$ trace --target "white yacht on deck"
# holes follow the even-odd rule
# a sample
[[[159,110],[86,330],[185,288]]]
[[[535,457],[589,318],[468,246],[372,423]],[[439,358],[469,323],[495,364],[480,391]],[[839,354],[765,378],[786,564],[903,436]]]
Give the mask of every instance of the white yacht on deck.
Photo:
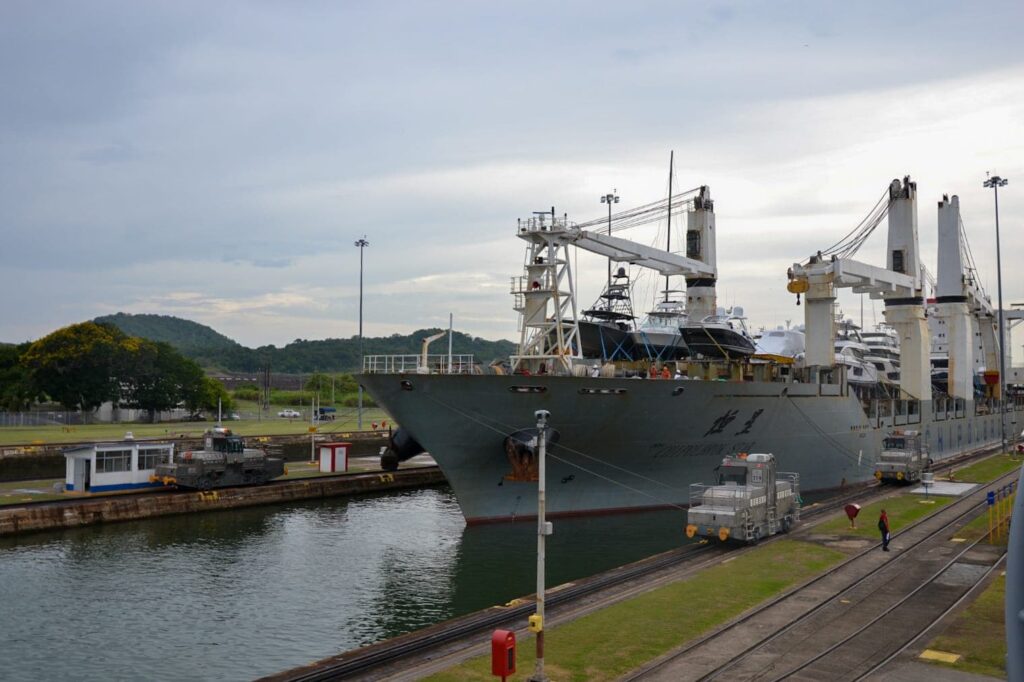
[[[900,372],[900,358],[899,337],[893,328],[878,324],[874,332],[864,332],[860,334],[869,352],[865,357],[876,367],[881,382],[894,384],[899,382]]]
[[[690,321],[680,327],[683,338],[692,355],[708,358],[737,358],[753,355],[757,349],[747,328],[743,308],[735,306],[729,309],[718,308],[717,314],[709,316],[698,322]]]
[[[635,358],[649,358],[659,360],[681,360],[690,355],[679,328],[688,321],[685,304],[671,295],[685,293],[676,291],[665,291],[665,300],[658,302],[632,333]]]

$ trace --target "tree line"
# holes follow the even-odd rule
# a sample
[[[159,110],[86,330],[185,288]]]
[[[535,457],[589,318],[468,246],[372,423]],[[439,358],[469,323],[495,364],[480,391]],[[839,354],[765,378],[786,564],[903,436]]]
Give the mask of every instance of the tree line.
[[[226,409],[230,407],[230,396],[219,382],[206,376],[198,364],[185,357],[169,344],[127,335],[115,326],[108,324],[85,322],[62,328],[32,343],[0,346],[0,409],[15,411],[27,409],[38,402],[56,402],[69,411],[92,412],[105,402],[113,402],[117,406],[148,411],[152,420],[158,412],[182,406],[193,412],[203,409],[216,409],[219,398]]]
[[[98,323],[112,324],[127,334],[169,343],[182,353],[205,367],[213,367],[228,371],[254,372],[266,366],[279,373],[340,372],[357,372],[361,370],[360,352],[361,348],[358,337],[315,340],[297,339],[282,347],[266,345],[255,348],[246,347],[204,325],[188,320],[171,316],[119,313],[93,320]],[[442,330],[434,328],[419,330],[408,335],[395,334],[383,337],[365,337],[361,349],[364,355],[420,354],[423,339]],[[472,354],[479,363],[486,364],[495,359],[507,359],[515,350],[515,344],[506,340],[490,341],[456,331],[453,335],[453,354]],[[447,353],[447,339],[439,339],[431,349],[435,353]]]

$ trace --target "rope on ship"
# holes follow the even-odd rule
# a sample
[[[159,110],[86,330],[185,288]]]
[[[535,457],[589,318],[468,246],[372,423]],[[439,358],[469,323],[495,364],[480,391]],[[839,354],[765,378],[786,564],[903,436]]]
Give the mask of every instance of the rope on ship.
[[[689,211],[694,200],[702,188],[698,187],[676,194],[671,197],[613,214],[611,218],[611,231],[616,232],[651,223],[664,219],[668,214],[670,205],[672,215],[681,215]],[[583,229],[598,228],[606,232],[609,222],[608,217],[605,216],[577,224],[578,228]]]
[[[888,185],[883,194],[865,218],[852,230],[839,241],[818,253],[822,256],[835,256],[839,258],[851,258],[860,248],[887,215],[893,202],[890,196]]]
[[[559,456],[552,454],[551,450],[561,449],[594,461],[611,468],[636,477],[646,482],[654,484],[675,492],[687,492],[682,489],[667,484],[661,481],[647,477],[588,454],[560,444],[552,444],[547,456],[555,460],[630,491],[650,498],[666,506],[685,511],[687,507],[672,502],[667,499],[633,487]],[[465,412],[430,395],[425,395],[429,400],[505,437],[511,436],[517,429],[496,420],[491,420],[507,429],[512,429],[507,431],[492,425],[472,414]]]
[[[856,466],[868,469],[873,469],[875,464],[863,464],[861,456],[852,452],[819,427],[808,417],[791,396],[787,395],[786,397],[797,411],[813,429],[823,438],[833,445],[840,454],[848,457]]]

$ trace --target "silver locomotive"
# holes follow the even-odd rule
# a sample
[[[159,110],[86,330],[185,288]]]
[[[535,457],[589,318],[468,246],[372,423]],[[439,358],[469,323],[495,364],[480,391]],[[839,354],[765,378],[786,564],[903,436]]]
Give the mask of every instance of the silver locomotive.
[[[876,462],[875,478],[884,482],[908,483],[920,481],[923,473],[929,470],[931,463],[921,432],[914,430],[896,430],[883,439],[883,449]]]
[[[742,454],[725,457],[716,471],[717,479],[715,485],[691,484],[686,535],[692,539],[695,535],[755,544],[759,539],[781,532],[788,532],[799,519],[800,509],[799,486],[799,473],[777,472],[773,454]]]

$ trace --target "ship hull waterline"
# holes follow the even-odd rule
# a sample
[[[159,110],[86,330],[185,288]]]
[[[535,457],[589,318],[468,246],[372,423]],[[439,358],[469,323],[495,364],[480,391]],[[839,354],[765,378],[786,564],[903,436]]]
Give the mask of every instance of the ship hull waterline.
[[[374,399],[431,454],[449,480],[468,524],[525,519],[536,515],[536,481],[519,474],[505,447],[506,435],[535,425],[535,410],[549,410],[551,426],[559,432],[559,443],[548,450],[546,511],[553,516],[686,506],[689,483],[710,481],[723,456],[740,452],[771,452],[777,457],[780,470],[799,472],[803,491],[831,490],[871,480],[883,437],[894,428],[905,428],[891,419],[868,418],[852,391],[842,396],[838,386],[774,382],[743,382],[618,379],[560,376],[365,374],[359,380]],[[923,430],[934,460],[999,442],[999,414],[931,421],[931,403],[921,403],[921,419],[904,427]]]

